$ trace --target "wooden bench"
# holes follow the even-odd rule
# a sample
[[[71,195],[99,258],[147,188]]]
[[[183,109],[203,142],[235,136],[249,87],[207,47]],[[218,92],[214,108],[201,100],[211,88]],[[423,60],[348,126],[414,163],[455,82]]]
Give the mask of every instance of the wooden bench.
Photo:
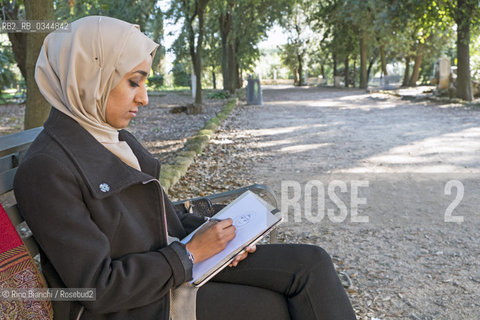
[[[15,174],[18,166],[30,145],[42,130],[40,127],[21,132],[0,137],[0,202],[6,211],[10,219],[16,228],[20,236],[40,269],[40,258],[39,247],[26,223],[18,210],[16,200],[13,191],[13,183]],[[275,193],[268,186],[257,184],[213,195],[173,202],[177,209],[186,210],[190,208],[200,208],[193,213],[204,215],[212,215],[222,207],[221,203],[228,202],[235,198],[245,191],[250,190],[260,195],[271,204],[275,207],[278,207],[277,199]],[[276,233],[275,230],[270,234],[270,242],[276,242]]]
[[[40,269],[40,259],[39,248],[33,237],[31,232],[18,210],[13,191],[13,183],[15,174],[18,166],[30,145],[43,128],[39,127],[21,132],[0,137],[0,202],[6,211],[13,224],[16,228],[18,233],[27,247],[31,255]]]

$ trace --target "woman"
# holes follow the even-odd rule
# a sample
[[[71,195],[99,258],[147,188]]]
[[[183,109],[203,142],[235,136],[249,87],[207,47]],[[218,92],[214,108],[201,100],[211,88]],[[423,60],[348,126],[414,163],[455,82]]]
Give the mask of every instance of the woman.
[[[222,250],[235,234],[231,219],[213,225],[195,237],[185,246],[178,241],[168,242],[168,236],[182,238],[201,224],[204,220],[195,216],[176,212],[157,180],[160,168],[158,162],[124,128],[148,100],[145,83],[157,45],[131,24],[108,17],[91,16],[77,20],[69,33],[54,32],[46,38],[37,62],[36,80],[43,95],[53,106],[43,131],[30,148],[16,174],[15,191],[19,207],[46,257],[43,269],[50,287],[96,288],[96,301],[54,302],[55,318],[63,319],[169,319],[169,292],[191,279],[193,262],[199,262]],[[250,255],[246,260],[247,253],[237,257],[232,265],[198,290],[195,302],[197,319],[351,319],[356,318],[327,253],[318,247],[299,245],[271,245],[248,248]]]

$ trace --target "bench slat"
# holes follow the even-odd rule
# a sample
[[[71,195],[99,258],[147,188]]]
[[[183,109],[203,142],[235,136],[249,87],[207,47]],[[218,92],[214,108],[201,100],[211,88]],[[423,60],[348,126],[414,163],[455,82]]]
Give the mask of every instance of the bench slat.
[[[7,192],[13,189],[13,187],[14,177],[17,170],[17,168],[13,168],[15,169],[10,169],[4,172],[0,172],[0,194],[6,193]]]
[[[43,129],[43,127],[39,127],[37,128],[30,129],[21,132],[0,137],[0,157],[14,153],[23,150],[27,149],[33,141]]]
[[[3,157],[0,157],[0,172],[2,172],[13,168],[17,166],[18,162],[18,155],[16,152],[15,154],[11,154]]]

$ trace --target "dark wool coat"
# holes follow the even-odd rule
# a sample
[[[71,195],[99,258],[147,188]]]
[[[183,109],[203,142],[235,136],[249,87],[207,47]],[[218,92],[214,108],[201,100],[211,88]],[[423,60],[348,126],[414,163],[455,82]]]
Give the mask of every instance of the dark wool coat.
[[[96,288],[96,300],[89,302],[54,302],[55,319],[76,319],[80,310],[85,307],[81,319],[168,319],[169,305],[169,290],[191,279],[192,265],[186,254],[185,247],[177,241],[167,246],[166,219],[169,235],[181,238],[198,226],[203,220],[193,215],[177,213],[158,182],[160,164],[125,130],[120,131],[119,139],[127,142],[138,159],[142,172],[129,167],[99,143],[75,121],[57,110],[53,109],[42,132],[30,147],[16,174],[14,188],[19,208],[48,260],[43,263],[43,269],[50,287]]]

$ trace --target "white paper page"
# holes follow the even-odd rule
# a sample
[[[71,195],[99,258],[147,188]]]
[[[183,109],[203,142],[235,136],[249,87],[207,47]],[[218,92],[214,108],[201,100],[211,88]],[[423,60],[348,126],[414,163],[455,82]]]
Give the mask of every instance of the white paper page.
[[[268,226],[268,215],[271,215],[268,209],[257,199],[256,195],[251,192],[248,192],[243,195],[231,206],[218,214],[214,217],[221,219],[232,218],[234,226],[236,227],[236,235],[234,239],[229,242],[224,250],[212,257],[199,263],[194,264],[193,269],[193,282],[195,281],[221,261],[227,257],[230,253],[242,248],[245,243],[262,233]],[[189,242],[186,237],[182,242]]]

